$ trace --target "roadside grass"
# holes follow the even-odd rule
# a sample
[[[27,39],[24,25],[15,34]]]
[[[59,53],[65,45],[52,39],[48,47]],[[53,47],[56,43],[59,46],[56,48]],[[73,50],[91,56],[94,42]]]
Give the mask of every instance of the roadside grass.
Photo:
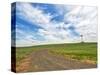
[[[49,52],[56,55],[57,54],[65,56],[67,58],[79,60],[89,60],[90,62],[97,63],[97,43],[72,43],[74,44],[70,43],[72,44],[57,44],[43,45],[36,46],[26,47],[17,47],[16,50],[16,59],[17,63],[24,59],[25,58],[33,52],[38,50],[42,50],[46,49],[47,51],[47,49],[51,51]],[[34,58],[36,58],[35,56]]]

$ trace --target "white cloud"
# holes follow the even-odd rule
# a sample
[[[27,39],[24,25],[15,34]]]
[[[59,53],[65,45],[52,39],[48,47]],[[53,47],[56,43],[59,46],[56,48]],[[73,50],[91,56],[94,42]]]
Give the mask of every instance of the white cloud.
[[[72,42],[78,42],[80,41],[80,37],[72,37],[70,32],[68,28],[69,27],[73,25],[74,26],[76,31],[78,32],[76,33],[83,34],[84,36],[84,41],[97,41],[97,29],[96,31],[97,27],[97,9],[96,7],[82,6],[72,6],[68,5],[70,6],[64,5],[66,6],[60,5],[56,5],[54,6],[58,9],[57,10],[60,14],[64,14],[64,18],[63,21],[58,23],[58,22],[51,21],[51,19],[56,15],[52,15],[45,13],[44,12],[44,11],[39,9],[39,7],[34,7],[30,5],[32,4],[26,3],[17,3],[17,16],[18,16],[23,19],[30,22],[30,23],[34,24],[34,23],[42,28],[40,29],[38,29],[37,33],[45,38],[45,41],[43,42],[41,42],[32,38],[35,36],[31,36],[35,34],[33,33],[29,34],[27,33],[28,36],[26,37],[22,40],[17,42],[17,45],[20,46],[35,45],[39,44],[52,43],[61,43],[65,42],[63,43]],[[25,35],[26,35],[26,33],[22,33],[22,31],[19,32]],[[68,22],[68,24],[65,23]],[[18,29],[17,31],[19,31]]]
[[[35,45],[40,43],[40,41],[33,39],[33,38],[32,34],[26,34],[26,32],[22,32],[21,29],[19,32],[18,30],[19,34],[22,34],[22,36],[18,36],[18,34],[16,34],[16,38],[17,42],[16,40],[16,46],[19,47],[26,46],[30,46]],[[16,32],[16,33],[17,33],[17,32]]]
[[[17,14],[21,17],[19,18],[21,18],[26,20],[27,22],[27,20],[31,22],[31,23],[35,23],[41,27],[43,27],[43,28],[47,26],[49,22],[50,22],[51,16],[50,14],[44,14],[43,11],[38,8],[32,7],[31,4],[27,3],[17,3],[17,8],[16,6],[17,9],[20,13]],[[46,26],[44,26],[45,24]]]
[[[68,13],[66,13],[65,18],[64,22],[65,21],[69,21],[75,25],[73,26],[75,26],[77,31],[81,34],[84,35],[84,41],[97,41],[97,7],[85,6],[78,6],[73,9],[75,10],[73,10]]]

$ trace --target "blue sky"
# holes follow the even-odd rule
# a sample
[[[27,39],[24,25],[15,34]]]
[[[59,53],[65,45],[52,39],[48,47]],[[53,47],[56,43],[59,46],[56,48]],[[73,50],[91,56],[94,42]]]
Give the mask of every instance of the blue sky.
[[[13,39],[16,39],[16,46],[28,46],[44,44],[61,43],[68,43],[79,42],[81,41],[80,36],[81,34],[84,35],[84,41],[95,42],[97,41],[97,8],[95,7],[86,6],[70,5],[52,4],[33,3],[22,3],[18,2],[17,4],[16,2],[16,8],[13,8],[12,11],[12,13],[15,9],[16,11],[15,15],[11,15],[13,16],[11,17],[16,16],[16,31],[12,30],[12,34],[15,34],[16,32],[16,37]]]

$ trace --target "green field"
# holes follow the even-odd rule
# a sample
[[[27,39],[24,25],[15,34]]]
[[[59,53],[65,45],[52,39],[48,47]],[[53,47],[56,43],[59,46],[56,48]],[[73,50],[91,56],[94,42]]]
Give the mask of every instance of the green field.
[[[56,54],[65,56],[67,58],[79,60],[89,60],[94,62],[97,63],[97,43],[76,43],[70,44],[72,43],[68,44],[57,44],[47,45],[43,45],[28,47],[20,47],[16,48],[16,61],[19,62],[23,59],[29,55],[33,52],[37,50],[41,50],[45,49],[50,50],[50,53],[55,54],[56,56]]]

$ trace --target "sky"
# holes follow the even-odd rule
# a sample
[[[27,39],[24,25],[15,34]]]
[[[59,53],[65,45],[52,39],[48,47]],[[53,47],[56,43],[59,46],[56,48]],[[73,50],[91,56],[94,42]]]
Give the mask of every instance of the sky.
[[[26,46],[30,46],[46,44],[70,43],[75,43],[80,42],[82,41],[80,35],[83,35],[83,41],[86,42],[97,42],[97,7],[93,6],[85,6],[75,5],[57,4],[52,4],[34,3],[27,3],[17,2],[16,5],[12,5],[12,19],[14,22],[14,17],[16,17],[16,20],[14,24],[12,22],[12,43],[15,39],[16,41],[16,46],[19,47]],[[15,46],[13,42],[12,45],[13,46]],[[13,27],[14,25],[16,28],[16,29]],[[16,34],[16,37],[13,36]]]

